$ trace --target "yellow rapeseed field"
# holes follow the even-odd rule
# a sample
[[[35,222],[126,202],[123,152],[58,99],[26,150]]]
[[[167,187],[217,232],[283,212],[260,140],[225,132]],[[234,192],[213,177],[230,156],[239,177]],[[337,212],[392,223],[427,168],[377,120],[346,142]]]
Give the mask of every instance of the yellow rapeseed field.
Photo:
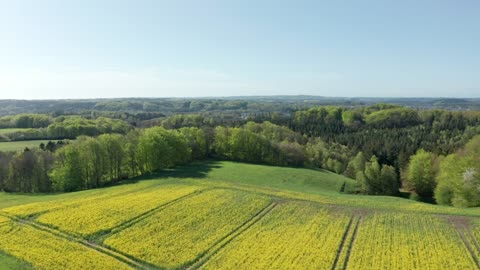
[[[6,225],[0,225],[0,249],[5,252],[31,264],[36,269],[128,269],[132,269],[129,266],[111,257],[84,246],[80,244],[56,237],[48,233],[34,229],[29,226],[11,222]]]
[[[348,264],[348,269],[420,269],[424,270],[449,269],[476,269],[475,263],[462,241],[454,227],[442,217],[415,214],[395,213],[371,213],[362,220],[356,237]]]
[[[7,218],[0,215],[0,224],[7,222],[8,222],[11,220]]]
[[[70,207],[66,207],[40,215],[37,220],[42,223],[52,225],[62,230],[80,234],[84,236],[96,233],[100,231],[109,230],[135,217],[164,204],[186,195],[190,194],[199,189],[197,186],[179,185],[169,185],[149,191],[142,191],[134,192],[120,196],[116,196],[105,198],[94,203],[90,203],[78,204]]]
[[[476,219],[472,219],[470,223],[465,224],[466,232],[466,238],[470,240],[472,242],[471,245],[478,259],[479,258],[480,260],[480,219],[478,218],[474,218]]]
[[[243,192],[226,190],[213,190],[186,199],[168,208],[105,240],[105,244],[133,256],[161,267],[170,269],[184,266],[194,261],[216,243],[269,204],[270,198]]]
[[[480,219],[477,215],[480,208],[463,209],[437,206],[403,199],[383,196],[363,196],[340,194],[336,190],[309,194],[310,184],[298,189],[289,189],[290,182],[281,179],[295,179],[300,170],[293,169],[284,178],[279,171],[270,178],[266,178],[274,168],[267,167],[263,173],[250,168],[254,173],[245,172],[247,165],[236,168],[234,163],[215,178],[164,177],[106,188],[61,194],[35,195],[0,193],[0,269],[23,269],[31,266],[35,269],[148,269],[203,269],[329,269],[336,270],[419,269],[423,270],[442,269],[479,269],[476,259],[480,258]],[[224,181],[233,173],[237,174],[232,181]],[[271,188],[265,181],[275,182]],[[302,178],[307,181],[310,174]]]
[[[70,196],[55,200],[49,201],[26,204],[3,209],[2,211],[19,216],[28,216],[33,214],[46,212],[70,206],[82,204],[91,204],[109,197],[127,194],[131,192],[144,190],[153,186],[156,183],[146,181],[138,183],[118,186],[109,188],[97,189],[74,193]]]
[[[204,265],[204,269],[331,269],[348,223],[350,218],[350,214],[334,214],[329,210],[308,203],[290,202],[279,205],[261,220],[239,237],[235,239],[215,255]]]

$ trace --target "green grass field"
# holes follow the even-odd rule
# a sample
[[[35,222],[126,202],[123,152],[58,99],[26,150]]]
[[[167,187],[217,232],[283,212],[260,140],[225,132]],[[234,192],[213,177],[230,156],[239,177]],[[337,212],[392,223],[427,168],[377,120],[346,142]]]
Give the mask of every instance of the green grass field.
[[[48,143],[48,140],[31,140],[29,141],[18,141],[4,142],[0,142],[0,151],[5,151],[3,152],[12,151],[21,151],[25,149],[27,147],[31,149],[36,148],[38,148],[41,143],[45,143],[44,144]]]
[[[480,209],[476,208],[464,209],[433,205],[400,198],[383,196],[366,196],[341,193],[341,189],[352,190],[356,181],[329,172],[300,168],[284,168],[228,162],[212,162],[199,163],[128,181],[113,187],[71,193],[43,195],[0,194],[0,269],[27,269],[31,266],[40,269],[81,269],[89,268],[102,269],[305,269],[478,269]]]
[[[23,270],[32,269],[32,267],[25,262],[22,261],[12,256],[0,252],[0,270]]]
[[[0,134],[8,134],[16,132],[30,130],[30,128],[7,128],[5,129],[0,129]]]

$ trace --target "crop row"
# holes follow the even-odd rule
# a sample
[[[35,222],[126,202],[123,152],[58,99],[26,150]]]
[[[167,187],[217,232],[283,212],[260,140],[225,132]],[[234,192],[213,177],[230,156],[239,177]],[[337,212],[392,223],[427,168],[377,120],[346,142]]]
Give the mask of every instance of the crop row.
[[[31,216],[39,213],[43,213],[55,210],[82,204],[94,204],[99,201],[110,197],[117,196],[154,187],[156,182],[143,181],[138,183],[113,187],[106,189],[97,189],[75,193],[67,197],[59,195],[59,199],[48,201],[33,203],[10,207],[11,208],[2,209],[2,211],[19,216]]]
[[[105,245],[112,248],[163,268],[177,268],[186,266],[192,263],[204,254],[216,243],[239,227],[270,203],[270,198],[243,192],[224,190],[211,190],[196,196],[187,198],[116,234],[105,240]]]
[[[55,226],[61,230],[79,234],[83,236],[88,236],[103,231],[108,231],[135,217],[169,202],[192,193],[199,189],[197,186],[192,186],[176,185],[174,186],[165,186],[149,191],[144,191],[134,192],[121,196],[110,197],[93,203],[78,204],[70,207],[66,207],[40,215],[37,219],[41,223]]]
[[[0,225],[0,249],[6,253],[16,257],[31,264],[36,269],[131,269],[129,266],[111,257],[77,243],[63,239],[33,228],[27,225],[14,222]]]
[[[468,244],[471,251],[475,257],[475,258],[480,269],[480,219],[476,218],[478,219],[467,220],[467,222],[463,223],[463,232],[461,227],[460,229],[459,227],[460,234],[464,233],[464,238],[467,238],[469,242]]]
[[[455,228],[446,220],[441,217],[415,214],[393,213],[373,213],[368,215],[363,219],[353,246],[352,252],[348,264],[348,268],[355,269],[437,269],[476,269],[475,263]]]
[[[250,192],[221,188],[199,191],[202,187],[188,184],[182,185],[163,184],[158,186],[133,186],[129,189],[123,188],[105,194],[97,193],[71,203],[60,201],[35,204],[7,209],[8,214],[0,217],[0,251],[30,263],[35,269],[128,269],[132,260],[145,265],[150,264],[163,269],[175,269],[200,266],[204,269],[440,269],[477,269],[480,255],[480,220],[458,217],[445,218],[440,216],[376,211],[372,211],[360,216],[347,209],[319,205],[315,203],[296,201],[285,201],[272,204],[272,198]],[[70,239],[69,232],[86,236],[115,228],[114,234],[104,236],[104,246],[90,247],[90,241]],[[37,213],[35,221],[27,217],[33,213]],[[127,258],[118,260],[117,255]]]
[[[10,219],[6,217],[0,216],[0,224],[2,224],[10,221]]]
[[[275,209],[244,233],[232,241],[215,255],[204,265],[204,269],[330,269],[333,265],[344,234],[351,216],[346,212],[334,213],[330,210],[309,203],[297,202],[279,204]]]

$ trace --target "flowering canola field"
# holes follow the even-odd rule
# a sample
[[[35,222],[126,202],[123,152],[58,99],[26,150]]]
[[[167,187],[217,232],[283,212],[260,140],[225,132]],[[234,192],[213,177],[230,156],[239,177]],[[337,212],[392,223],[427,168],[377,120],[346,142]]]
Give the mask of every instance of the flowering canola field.
[[[156,183],[145,181],[144,182],[107,188],[90,190],[82,192],[74,193],[70,196],[55,200],[50,201],[26,204],[10,207],[11,208],[2,209],[2,211],[19,216],[29,216],[47,212],[66,207],[82,204],[94,204],[104,199],[114,196],[119,196],[131,193],[137,191],[147,190],[154,187]]]
[[[105,244],[116,249],[163,268],[177,268],[185,265],[194,260],[223,237],[227,236],[232,231],[269,204],[270,198],[243,192],[218,189],[206,192],[194,197],[189,198],[150,217],[137,224],[106,239]]]
[[[176,186],[168,186],[150,191],[143,191],[133,192],[124,196],[107,198],[100,200],[96,203],[80,204],[70,207],[66,207],[40,215],[37,220],[42,223],[52,225],[66,231],[80,234],[86,236],[102,231],[110,230],[123,223],[135,217],[162,205],[169,202],[192,193],[199,189],[195,186],[188,186],[178,185]]]
[[[460,237],[454,226],[443,217],[400,213],[373,213],[368,215],[361,221],[348,264],[348,269],[432,269],[476,269],[475,262]]]
[[[350,218],[348,214],[341,212],[336,214],[331,210],[306,203],[293,202],[280,204],[265,217],[215,255],[204,265],[204,269],[330,269],[333,265],[346,228]]]
[[[11,222],[7,224],[0,224],[0,248],[3,252],[7,253],[27,262],[37,269],[131,269],[129,266],[106,255],[85,247],[77,243],[63,239],[25,225]]]
[[[235,163],[231,164],[215,181],[208,177],[196,179],[163,178],[101,189],[49,196],[46,200],[12,206],[10,202],[0,209],[0,269],[26,269],[30,266],[35,269],[215,269],[372,269],[463,269],[480,269],[480,218],[452,208],[438,208],[442,215],[419,209],[394,208],[388,210],[389,205],[372,208],[365,204],[361,205],[335,203],[349,195],[329,192],[326,202],[317,198],[315,194],[302,193],[300,188],[293,192],[281,188],[292,184],[279,179],[282,174],[275,174],[276,187],[254,186],[255,182],[266,181],[267,173],[260,174],[261,178],[251,180],[252,172],[246,172],[250,165],[240,165],[237,180],[220,182],[234,172]],[[350,195],[353,200],[369,200],[373,203],[388,202],[389,198]],[[23,195],[3,194],[0,198],[12,199],[20,201]],[[287,178],[293,178],[300,172],[293,169]],[[321,185],[316,182],[308,187]],[[394,204],[403,202],[397,198]],[[276,169],[268,166],[264,170]],[[290,173],[286,168],[282,173]]]

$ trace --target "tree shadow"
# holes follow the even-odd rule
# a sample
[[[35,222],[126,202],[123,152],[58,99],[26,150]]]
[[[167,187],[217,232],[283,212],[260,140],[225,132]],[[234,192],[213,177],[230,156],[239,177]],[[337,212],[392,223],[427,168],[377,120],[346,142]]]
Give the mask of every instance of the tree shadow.
[[[186,179],[187,178],[206,178],[208,174],[212,169],[217,168],[221,168],[220,162],[212,160],[207,161],[197,161],[190,163],[186,165],[180,166],[170,169],[166,169],[149,174],[136,177],[130,179],[126,179],[119,182],[116,184],[127,184],[136,183],[140,181],[149,180],[154,180],[170,178]]]

